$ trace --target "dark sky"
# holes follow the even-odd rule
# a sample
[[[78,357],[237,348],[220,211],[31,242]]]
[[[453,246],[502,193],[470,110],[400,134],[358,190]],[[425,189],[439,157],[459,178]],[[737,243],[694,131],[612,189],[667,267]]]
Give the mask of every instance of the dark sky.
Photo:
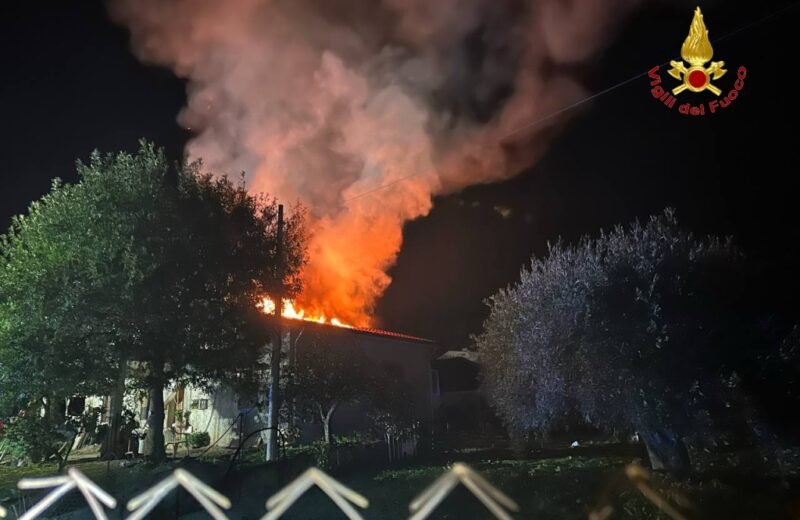
[[[748,4],[700,1],[713,39],[756,22],[750,27],[714,44],[716,60],[725,60],[730,72],[718,82],[728,90],[738,64],[747,66],[748,76],[742,95],[723,113],[694,119],[665,108],[650,96],[647,77],[640,78],[601,96],[580,109],[541,162],[508,183],[470,188],[463,193],[438,199],[431,215],[406,225],[404,247],[392,274],[394,281],[376,310],[384,327],[435,338],[450,346],[466,346],[468,333],[477,331],[487,311],[481,301],[518,277],[519,269],[560,235],[568,240],[674,206],[682,223],[698,232],[733,234],[755,264],[768,274],[760,291],[765,302],[795,313],[798,283],[796,253],[800,232],[797,205],[798,96],[794,68],[800,66],[795,48],[800,6],[785,2],[752,2]],[[108,22],[102,1],[19,2],[17,7],[6,6],[0,22],[0,168],[0,227],[6,229],[10,218],[46,192],[53,177],[75,180],[74,161],[96,148],[106,151],[135,149],[137,140],[144,136],[164,146],[177,159],[188,136],[174,121],[185,100],[184,84],[165,69],[141,65],[129,52],[126,32]],[[677,59],[691,19],[691,7],[684,3],[678,8],[661,3],[642,10],[619,32],[611,48],[585,71],[586,83],[597,92],[671,59]],[[780,14],[762,22],[757,20],[783,7]],[[506,219],[494,207],[511,209]],[[708,98],[685,96],[678,102]]]

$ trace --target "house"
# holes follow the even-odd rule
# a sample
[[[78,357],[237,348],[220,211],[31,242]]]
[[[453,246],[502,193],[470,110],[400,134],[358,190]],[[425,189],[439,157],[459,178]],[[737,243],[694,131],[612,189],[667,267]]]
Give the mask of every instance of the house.
[[[434,417],[435,374],[431,371],[431,362],[439,349],[433,341],[400,333],[368,328],[342,327],[299,320],[286,320],[286,329],[283,343],[289,364],[293,361],[292,352],[318,348],[357,348],[371,361],[399,378],[406,386],[408,403],[414,420],[423,423],[431,423]],[[260,432],[266,425],[266,415],[263,407],[265,390],[258,396],[240,396],[228,388],[220,387],[211,392],[185,385],[165,392],[165,436],[168,443],[172,443],[186,433],[208,432],[211,442],[223,447],[234,447],[245,441],[249,444],[256,442]],[[346,404],[338,409],[333,420],[334,431],[341,435],[365,429],[367,422],[364,412],[358,405]],[[306,442],[319,439],[322,434],[320,425],[312,422],[299,422],[300,440]],[[147,407],[143,401],[139,414],[142,422],[146,421]],[[180,434],[175,437],[176,428]]]
[[[432,367],[438,380],[439,388],[436,410],[437,426],[452,445],[470,443],[485,444],[497,442],[496,437],[506,436],[502,423],[488,404],[488,400],[481,386],[480,378],[481,370],[480,360],[476,352],[451,350],[440,355],[432,361]]]

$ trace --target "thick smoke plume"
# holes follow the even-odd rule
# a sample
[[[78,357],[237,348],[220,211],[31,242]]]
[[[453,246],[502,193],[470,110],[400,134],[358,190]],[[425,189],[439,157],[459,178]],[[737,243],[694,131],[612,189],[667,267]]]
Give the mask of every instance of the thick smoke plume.
[[[234,174],[245,171],[252,190],[266,191],[284,201],[302,200],[313,216],[313,237],[300,307],[359,325],[369,324],[372,306],[391,281],[386,273],[401,248],[403,223],[429,213],[433,196],[510,177],[535,160],[565,116],[554,117],[534,126],[529,125],[586,95],[575,72],[604,45],[615,24],[636,4],[634,0],[215,0],[111,0],[111,15],[130,29],[135,53],[145,61],[167,66],[188,80],[188,102],[178,120],[197,134],[185,151],[190,158],[202,158],[209,170]]]

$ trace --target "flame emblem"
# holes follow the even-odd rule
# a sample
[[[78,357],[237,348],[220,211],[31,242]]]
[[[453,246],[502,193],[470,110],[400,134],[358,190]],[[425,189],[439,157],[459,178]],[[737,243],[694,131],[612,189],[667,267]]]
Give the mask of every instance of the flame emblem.
[[[706,28],[701,10],[697,7],[691,24],[689,34],[681,47],[681,56],[685,62],[689,63],[688,67],[680,60],[669,61],[672,68],[668,71],[670,75],[683,82],[673,89],[672,93],[676,95],[687,89],[694,92],[700,92],[707,89],[719,97],[721,90],[710,82],[720,78],[727,72],[724,68],[724,61],[711,62],[706,69],[705,64],[713,58],[713,50],[709,37],[709,32]]]

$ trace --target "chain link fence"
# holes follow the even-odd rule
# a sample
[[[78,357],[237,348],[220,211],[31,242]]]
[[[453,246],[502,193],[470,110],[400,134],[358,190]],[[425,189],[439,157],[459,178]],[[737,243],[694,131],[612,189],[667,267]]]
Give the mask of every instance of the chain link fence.
[[[192,509],[209,515],[216,520],[228,520],[226,513],[233,505],[231,499],[207,484],[207,480],[181,468],[168,472],[126,475],[128,480],[138,478],[149,483],[127,491],[126,496],[113,496],[78,469],[70,468],[65,475],[20,480],[18,486],[23,493],[0,514],[12,519],[59,518],[64,520],[82,518],[139,520],[146,517],[177,518]],[[482,515],[489,515],[500,520],[531,518],[515,501],[466,464],[456,463],[448,468],[408,504],[408,520],[424,520],[433,516],[438,507],[458,488],[462,487],[477,500],[484,511]],[[303,501],[311,488],[318,488],[343,515],[351,520],[363,520],[362,513],[370,518],[370,501],[363,495],[316,468],[309,468],[270,497],[259,511],[252,511],[256,516],[268,520],[277,519],[293,506]],[[635,464],[628,464],[609,482],[587,514],[588,520],[607,520],[617,515],[616,498],[622,493],[636,491],[665,517],[673,520],[688,520],[683,511],[689,506],[688,501],[673,493],[668,500],[653,484],[650,472]],[[121,478],[122,472],[112,471],[110,464],[102,480],[108,490],[114,487],[114,474]],[[467,495],[455,494],[463,500]]]

